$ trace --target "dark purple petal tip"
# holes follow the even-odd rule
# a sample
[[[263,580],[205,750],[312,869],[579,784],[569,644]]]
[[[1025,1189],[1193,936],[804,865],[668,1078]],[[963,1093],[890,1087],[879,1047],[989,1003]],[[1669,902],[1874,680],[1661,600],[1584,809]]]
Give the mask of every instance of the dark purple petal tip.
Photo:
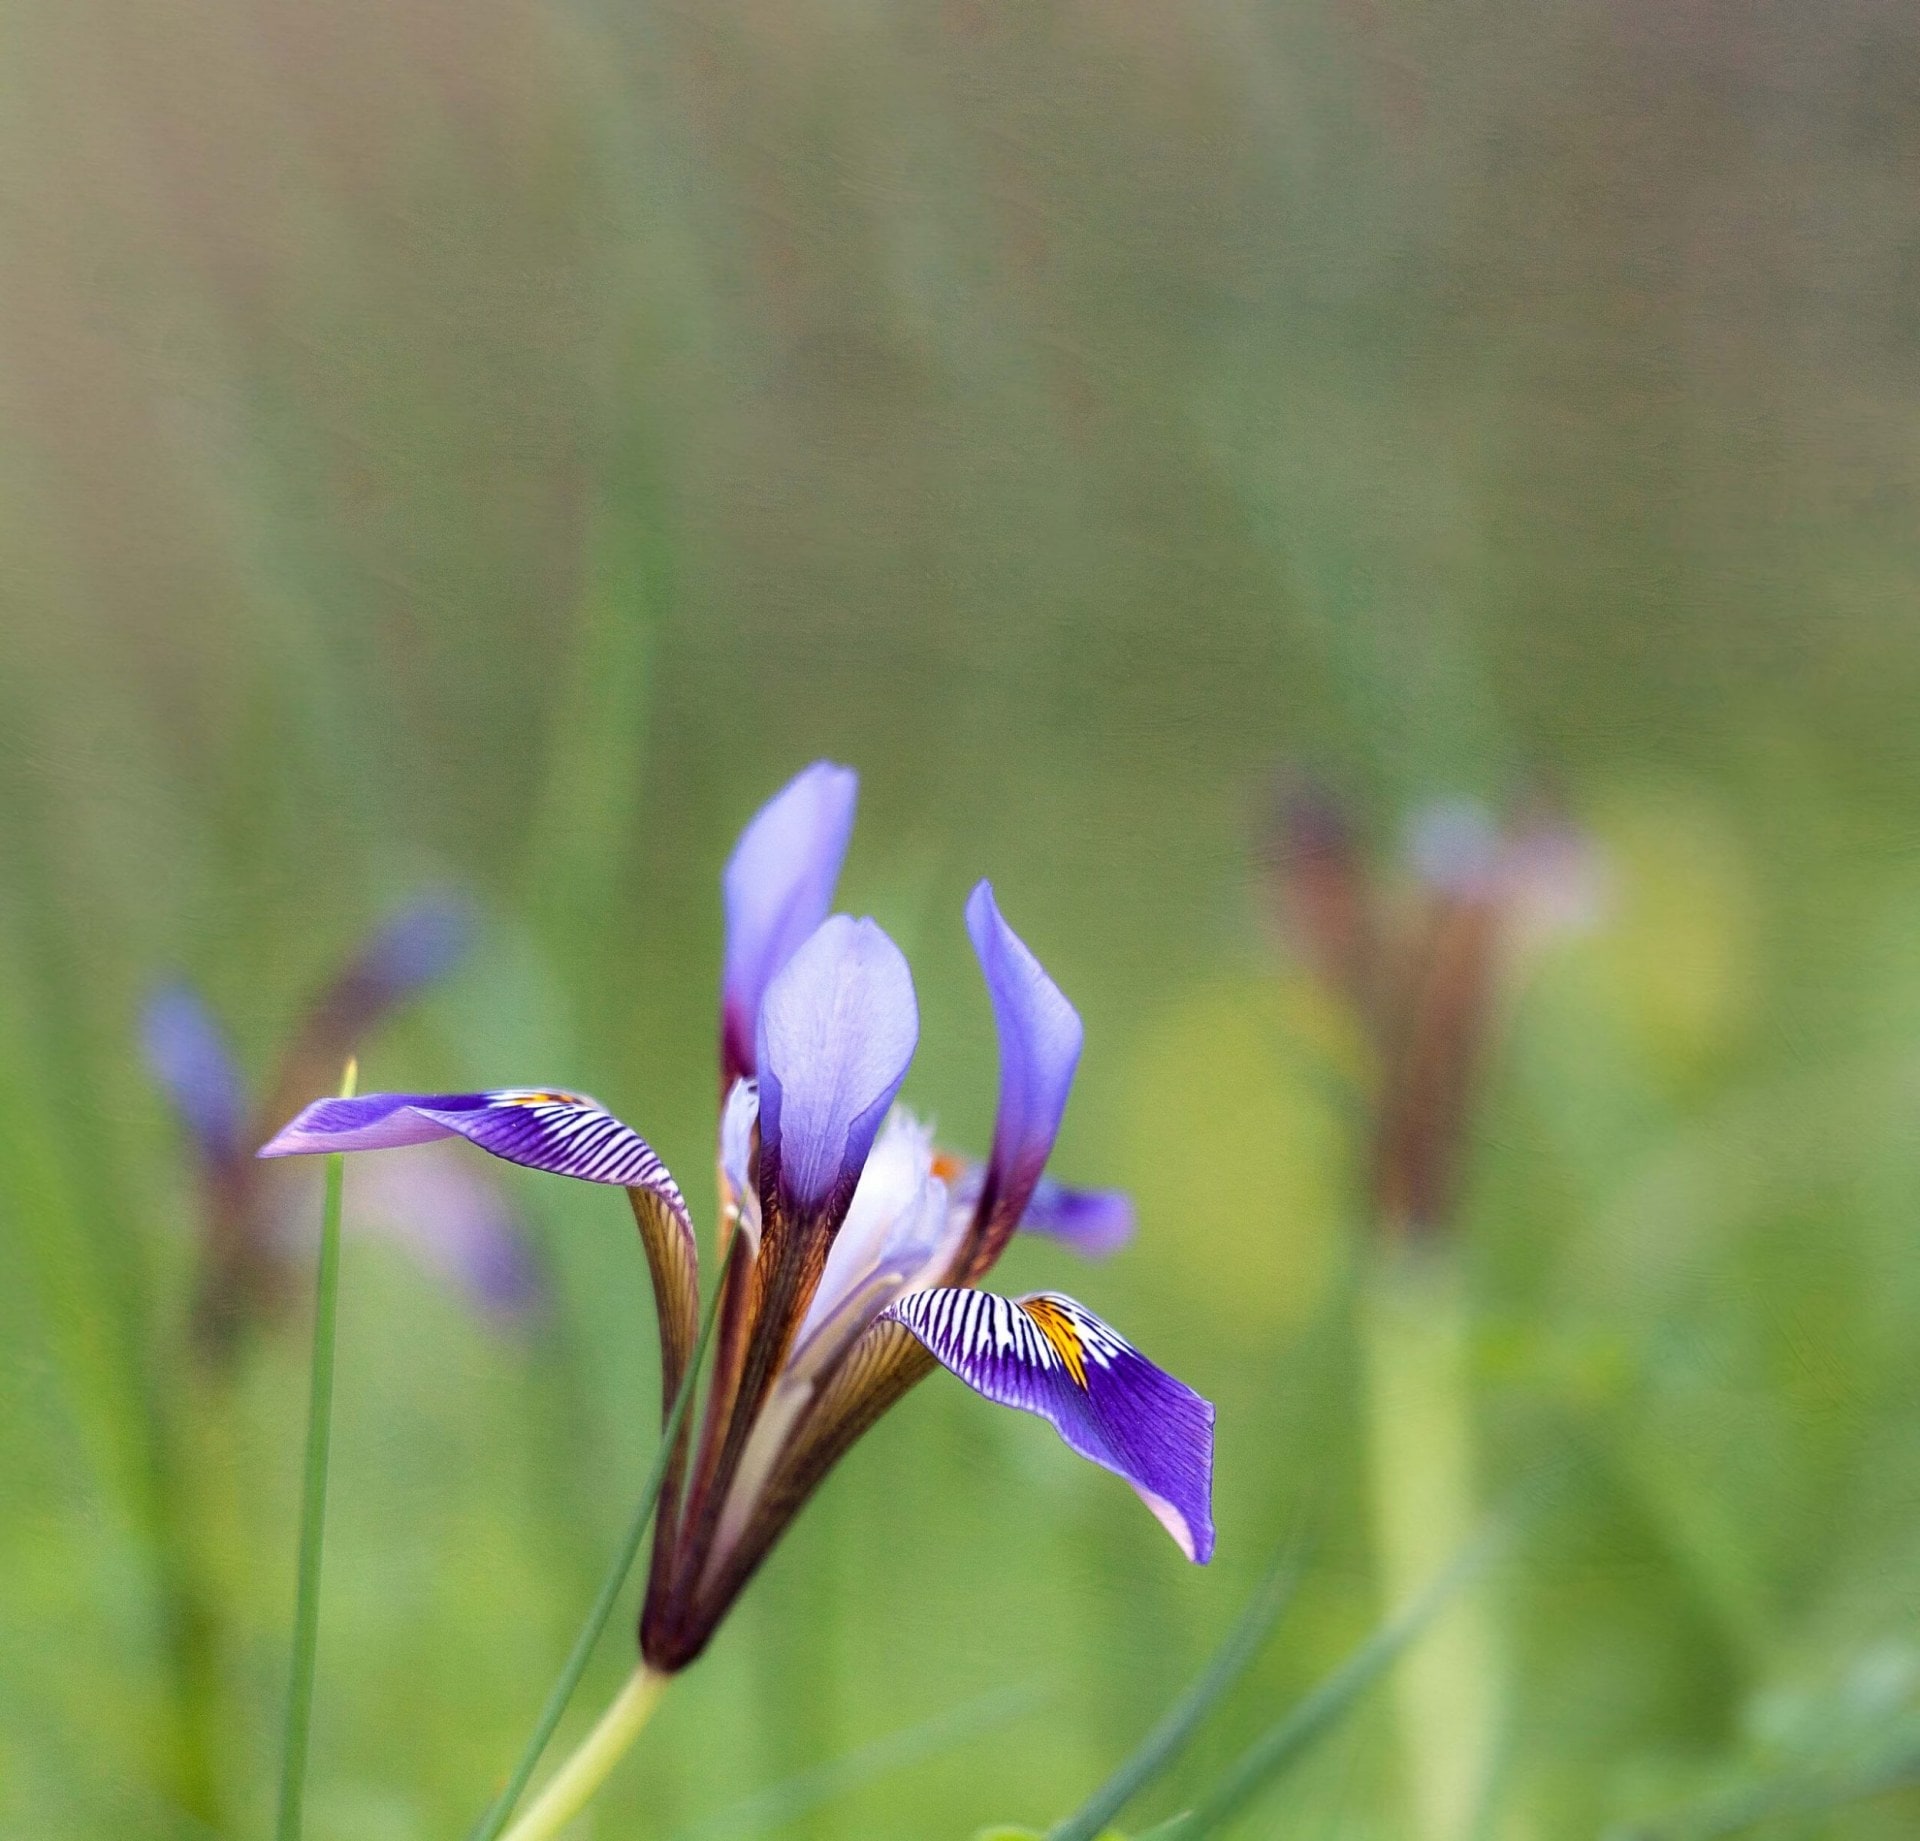
[[[1012,1300],[966,1288],[941,1288],[909,1293],[884,1314],[909,1329],[938,1361],[984,1397],[1045,1418],[1072,1449],[1129,1482],[1191,1561],[1205,1564],[1214,1550],[1211,1509],[1214,1409],[1209,1402],[1150,1362],[1107,1325],[1068,1297],[1044,1293]]]
[[[722,1052],[726,1082],[756,1072],[755,1053],[760,1005],[771,980],[828,916],[854,823],[859,779],[852,769],[823,761],[810,765],[759,811],[740,837],[723,875],[726,934],[722,1004]]]

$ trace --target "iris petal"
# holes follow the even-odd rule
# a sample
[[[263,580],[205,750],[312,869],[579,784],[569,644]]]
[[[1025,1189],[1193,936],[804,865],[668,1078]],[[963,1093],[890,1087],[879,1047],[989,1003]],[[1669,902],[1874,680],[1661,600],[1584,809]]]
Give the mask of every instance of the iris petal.
[[[691,1220],[679,1189],[661,1159],[633,1130],[586,1096],[546,1089],[506,1089],[464,1094],[387,1093],[314,1101],[258,1153],[262,1157],[388,1149],[460,1136],[503,1159],[533,1169],[626,1188],[653,1277],[662,1338],[663,1411],[676,1392],[693,1344],[698,1294],[697,1253]]]
[[[913,1292],[890,1306],[884,1316],[908,1328],[932,1356],[983,1396],[1046,1419],[1073,1450],[1128,1480],[1191,1560],[1204,1564],[1215,1543],[1210,1507],[1214,1410],[1210,1403],[1141,1356],[1106,1324],[1069,1298],[1044,1292],[1013,1300],[964,1287]]]
[[[223,1162],[239,1154],[245,1130],[246,1102],[244,1084],[223,1031],[196,992],[182,984],[164,987],[150,999],[142,1019],[142,1041],[149,1066],[208,1161]]]
[[[767,988],[783,966],[827,917],[854,821],[858,781],[854,770],[823,761],[808,767],[760,810],[741,836],[723,874],[726,937],[722,1005],[723,1082],[755,1074],[758,1015]]]
[[[771,1180],[786,1210],[797,1216],[815,1211],[839,1193],[844,1207],[888,1108],[903,1081],[917,1044],[918,1012],[910,971],[900,950],[873,921],[834,915],[817,929],[768,986],[761,1009],[758,1040],[763,1192]]]
[[[258,1153],[263,1157],[383,1149],[461,1136],[502,1159],[534,1169],[607,1184],[645,1188],[664,1197],[683,1218],[686,1205],[662,1161],[638,1134],[588,1097],[554,1090],[508,1089],[475,1093],[438,1095],[391,1093],[319,1100],[308,1106]]]
[[[1000,1055],[1000,1090],[993,1142],[973,1233],[958,1277],[975,1279],[992,1264],[1024,1212],[1053,1148],[1084,1039],[1079,1016],[1030,951],[1002,918],[988,882],[977,885],[967,905],[967,924],[992,1000]]]
[[[378,1232],[405,1249],[429,1272],[454,1284],[478,1307],[501,1318],[521,1318],[538,1304],[541,1288],[538,1267],[519,1221],[498,1184],[475,1163],[449,1151],[423,1150],[411,1155],[376,1160],[355,1188],[351,1220],[361,1228]],[[312,1223],[313,1209],[301,1208],[302,1226]]]
[[[1101,1257],[1117,1252],[1131,1240],[1137,1223],[1131,1198],[1123,1191],[1073,1189],[1043,1176],[1034,1189],[1019,1223],[1019,1231],[1039,1233],[1060,1240],[1087,1257]]]

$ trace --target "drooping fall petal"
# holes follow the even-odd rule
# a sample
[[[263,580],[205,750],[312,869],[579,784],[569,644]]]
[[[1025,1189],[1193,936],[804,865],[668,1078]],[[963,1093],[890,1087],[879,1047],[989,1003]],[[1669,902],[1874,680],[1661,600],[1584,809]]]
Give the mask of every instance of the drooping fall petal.
[[[1045,1418],[1073,1450],[1128,1480],[1190,1559],[1205,1564],[1215,1544],[1210,1505],[1214,1412],[1210,1403],[1142,1356],[1106,1324],[1069,1298],[1045,1292],[1013,1300],[963,1287],[910,1292],[884,1314],[909,1329],[935,1359],[986,1398]]]

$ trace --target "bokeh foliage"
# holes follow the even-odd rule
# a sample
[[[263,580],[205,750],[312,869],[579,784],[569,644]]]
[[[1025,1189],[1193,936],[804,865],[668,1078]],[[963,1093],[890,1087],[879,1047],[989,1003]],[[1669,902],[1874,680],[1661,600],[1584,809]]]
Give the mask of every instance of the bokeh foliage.
[[[1073,1808],[1196,1670],[1292,1518],[1315,1519],[1315,1567],[1280,1644],[1132,1827],[1179,1806],[1376,1619],[1355,1455],[1350,1133],[1326,1079],[1343,1039],[1267,924],[1258,823],[1276,762],[1312,759],[1355,793],[1385,842],[1419,797],[1553,786],[1607,853],[1603,924],[1535,967],[1486,1098],[1466,1219],[1487,1489],[1556,1471],[1555,1507],[1503,1584],[1519,1689],[1508,1788],[1529,1833],[1570,1836],[1782,1772],[1870,1768],[1920,1725],[1920,1143],[1919,318],[1920,19],[1885,0],[1731,9],[1691,0],[842,5],[12,0],[0,33],[0,1832],[37,1841],[202,1834],[178,1813],[168,1593],[218,1604],[214,1699],[225,1832],[259,1832],[269,1803],[292,1564],[304,1355],[298,1335],[259,1345],[229,1394],[196,1377],[184,1336],[194,1199],[178,1142],[132,1051],[138,1002],[161,972],[190,971],[259,1063],[316,977],[390,902],[430,881],[475,892],[485,940],[464,976],[371,1047],[370,1085],[555,1081],[594,1090],[649,1133],[705,1203],[720,859],[756,801],[817,754],[859,765],[866,799],[844,895],[902,939],[921,983],[924,1052],[907,1094],[964,1145],[988,1132],[993,1046],[958,907],[981,872],[1087,1016],[1089,1047],[1058,1167],[1138,1191],[1142,1237],[1106,1270],[1021,1248],[1010,1279],[1074,1290],[1220,1403],[1220,1560],[1190,1572],[1120,1487],[936,1378],[849,1460],[607,1796],[601,1834],[954,1835]],[[348,1243],[311,1833],[335,1841],[457,1834],[515,1755],[645,1467],[653,1374],[640,1256],[618,1197],[522,1182],[557,1295],[547,1323],[501,1340],[381,1247]],[[1392,1751],[1362,1717],[1271,1805],[1292,1832],[1396,1833]],[[1887,1799],[1796,1832],[1891,1837],[1916,1811]],[[753,1794],[850,1757],[829,1801]]]

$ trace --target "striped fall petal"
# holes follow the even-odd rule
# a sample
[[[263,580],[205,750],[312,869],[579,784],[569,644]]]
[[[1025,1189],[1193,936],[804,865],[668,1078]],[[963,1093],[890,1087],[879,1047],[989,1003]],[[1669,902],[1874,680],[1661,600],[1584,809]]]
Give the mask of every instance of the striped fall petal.
[[[1214,1408],[1191,1389],[1150,1362],[1093,1313],[1060,1294],[1040,1293],[1012,1299],[964,1287],[913,1291],[889,1306],[884,1316],[907,1327],[938,1362],[987,1399],[1045,1418],[1074,1451],[1129,1481],[1191,1561],[1206,1563],[1215,1543],[1208,1489]]]

